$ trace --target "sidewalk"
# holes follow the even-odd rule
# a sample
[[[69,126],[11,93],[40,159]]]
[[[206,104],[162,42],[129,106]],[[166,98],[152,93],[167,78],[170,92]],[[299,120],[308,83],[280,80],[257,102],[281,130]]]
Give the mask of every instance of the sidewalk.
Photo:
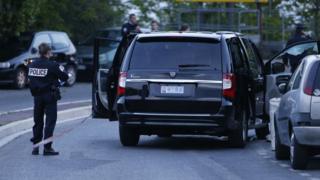
[[[25,111],[15,112],[9,112],[6,114],[0,114],[0,127],[4,125],[25,119],[33,117],[33,110],[23,110]],[[91,102],[83,102],[79,103],[75,103],[65,104],[59,105],[58,103],[58,111],[66,110],[69,109],[77,107],[82,107],[91,105]]]
[[[12,122],[2,126],[0,126],[0,147],[1,147],[18,137],[28,132],[30,132],[33,125],[33,118],[31,114],[31,117],[25,119],[21,119],[13,121]],[[78,107],[65,110],[62,110],[58,111],[58,115],[57,124],[67,122],[78,120],[90,117],[91,113],[91,104],[90,106],[86,106]]]

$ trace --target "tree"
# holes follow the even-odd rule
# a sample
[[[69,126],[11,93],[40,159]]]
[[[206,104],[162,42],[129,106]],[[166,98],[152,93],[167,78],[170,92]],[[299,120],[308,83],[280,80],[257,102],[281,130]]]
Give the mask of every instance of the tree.
[[[42,5],[42,1],[40,0],[26,0],[22,1],[12,0],[0,0],[0,38],[3,42],[4,41],[8,40],[10,37],[19,35],[20,33],[25,31],[29,29],[36,21],[35,17],[39,14],[41,5]]]

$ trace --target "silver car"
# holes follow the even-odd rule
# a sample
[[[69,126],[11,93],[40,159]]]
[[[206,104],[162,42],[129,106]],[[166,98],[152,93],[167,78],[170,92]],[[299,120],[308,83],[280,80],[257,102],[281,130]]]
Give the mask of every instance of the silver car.
[[[279,89],[283,94],[279,107],[275,115],[275,131],[276,141],[275,154],[277,159],[286,159],[290,158],[292,169],[305,169],[307,166],[309,155],[312,155],[312,151],[315,147],[320,146],[320,55],[311,55],[304,58],[299,66],[292,76],[288,84],[280,84]]]

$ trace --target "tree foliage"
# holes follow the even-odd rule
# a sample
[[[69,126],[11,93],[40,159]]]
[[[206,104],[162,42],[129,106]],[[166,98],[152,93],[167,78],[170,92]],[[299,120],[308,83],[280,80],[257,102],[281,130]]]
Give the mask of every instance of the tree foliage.
[[[119,0],[41,0],[0,0],[0,38],[14,36],[18,35],[22,32],[28,31],[51,30],[65,31],[70,34],[73,39],[79,40],[83,38],[98,29],[112,26],[119,25],[125,10],[124,7]]]

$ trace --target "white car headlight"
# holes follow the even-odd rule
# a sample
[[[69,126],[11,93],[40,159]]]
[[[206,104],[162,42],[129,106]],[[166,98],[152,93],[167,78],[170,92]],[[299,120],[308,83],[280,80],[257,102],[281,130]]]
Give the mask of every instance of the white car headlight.
[[[2,62],[4,63],[0,63],[0,68],[10,68],[10,63],[8,62]]]

